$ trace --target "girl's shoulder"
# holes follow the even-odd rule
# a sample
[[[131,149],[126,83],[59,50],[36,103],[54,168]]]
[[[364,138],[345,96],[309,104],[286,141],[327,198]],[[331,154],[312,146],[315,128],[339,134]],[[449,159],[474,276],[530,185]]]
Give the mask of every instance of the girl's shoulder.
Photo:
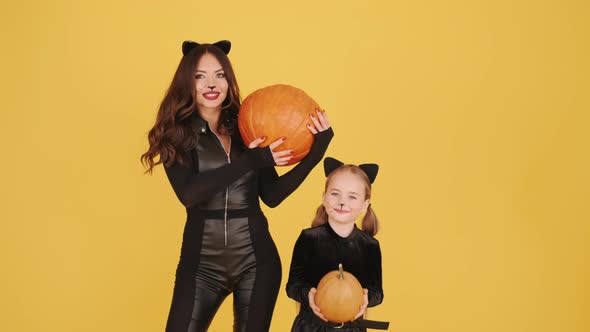
[[[307,228],[302,230],[297,240],[297,245],[302,246],[307,248],[311,248],[315,247],[316,243],[320,242],[324,239],[326,234],[322,233],[321,226]]]
[[[326,224],[322,224],[322,225],[310,227],[302,230],[301,233],[302,236],[315,237],[319,236],[320,235],[327,235],[328,233],[326,229]]]
[[[363,231],[359,229],[356,229],[356,232],[357,230],[359,234],[359,238],[361,238],[363,242],[367,243],[366,244],[379,247],[379,243],[378,239],[374,237],[374,236]]]

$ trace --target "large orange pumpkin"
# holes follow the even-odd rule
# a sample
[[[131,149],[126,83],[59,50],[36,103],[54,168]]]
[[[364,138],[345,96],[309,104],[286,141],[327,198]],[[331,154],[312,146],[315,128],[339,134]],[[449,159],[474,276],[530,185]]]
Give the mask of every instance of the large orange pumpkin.
[[[320,109],[318,104],[302,90],[289,85],[277,84],[256,90],[246,97],[241,106],[238,117],[238,128],[247,147],[254,139],[263,136],[268,138],[259,146],[264,147],[284,136],[287,140],[274,151],[289,150],[294,150],[294,154],[288,165],[299,162],[309,151],[314,139],[306,124],[312,124],[309,115],[314,114],[316,109]]]
[[[337,323],[352,321],[358,313],[363,303],[363,290],[361,285],[354,275],[343,270],[342,264],[339,264],[339,270],[332,271],[326,274],[320,281],[317,287],[317,291],[315,295],[315,304],[319,307],[321,312],[329,321]]]

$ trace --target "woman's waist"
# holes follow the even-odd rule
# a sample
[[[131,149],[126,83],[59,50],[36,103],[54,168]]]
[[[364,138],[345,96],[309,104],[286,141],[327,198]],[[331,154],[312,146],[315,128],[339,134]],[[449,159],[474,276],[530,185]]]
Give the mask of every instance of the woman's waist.
[[[259,210],[260,206],[258,192],[256,191],[250,191],[236,190],[229,188],[215,193],[213,193],[205,200],[198,202],[193,209],[195,208],[199,210],[209,211],[222,210]]]
[[[242,218],[258,216],[263,216],[263,213],[258,204],[254,206],[249,206],[241,208],[229,208],[205,209],[199,206],[192,207],[187,209],[187,213],[189,216],[194,215],[198,215],[207,219],[217,219],[224,220],[236,218]]]

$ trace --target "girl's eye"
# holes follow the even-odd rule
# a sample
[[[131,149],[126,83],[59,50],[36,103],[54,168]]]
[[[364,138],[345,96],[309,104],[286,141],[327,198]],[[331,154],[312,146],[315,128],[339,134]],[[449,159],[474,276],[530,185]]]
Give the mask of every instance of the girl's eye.
[[[330,195],[335,197],[338,196],[338,193],[333,192],[333,193],[330,194]]]
[[[355,200],[358,198],[355,196],[349,196],[350,199]]]

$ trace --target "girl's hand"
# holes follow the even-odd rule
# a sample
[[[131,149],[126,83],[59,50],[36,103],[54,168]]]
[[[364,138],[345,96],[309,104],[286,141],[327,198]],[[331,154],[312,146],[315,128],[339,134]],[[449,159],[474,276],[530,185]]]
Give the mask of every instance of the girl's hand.
[[[364,302],[360,309],[359,313],[355,316],[355,320],[363,316],[365,312],[368,305],[368,289],[364,288],[363,291],[363,298]]]
[[[315,111],[316,113],[316,117],[312,114],[310,115],[313,125],[309,124],[308,123],[307,127],[311,132],[313,134],[324,131],[330,128],[330,124],[327,117],[325,111],[316,109]]]
[[[284,165],[292,158],[293,150],[285,150],[276,152],[273,150],[285,141],[285,137],[282,137],[269,145],[270,149],[272,153],[275,164],[279,166]],[[250,149],[258,147],[260,144],[266,140],[266,136],[261,136],[261,137],[254,139],[248,146]]]
[[[316,288],[311,288],[308,294],[309,304],[310,308],[312,309],[313,313],[321,319],[327,322],[328,320],[321,314],[320,309],[315,303],[315,300]]]

